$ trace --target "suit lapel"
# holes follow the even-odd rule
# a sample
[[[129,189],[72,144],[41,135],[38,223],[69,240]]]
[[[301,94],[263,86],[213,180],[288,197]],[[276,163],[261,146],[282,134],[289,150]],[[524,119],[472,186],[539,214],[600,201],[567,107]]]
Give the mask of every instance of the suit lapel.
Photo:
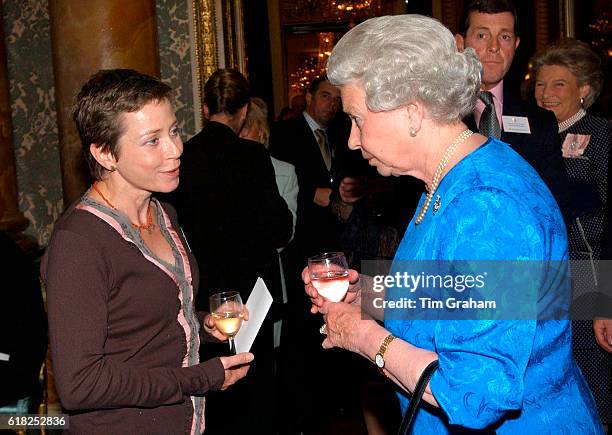
[[[528,116],[521,101],[516,99],[511,93],[507,92],[505,86],[504,88],[502,110],[502,117],[511,115],[518,116]],[[502,124],[502,130],[500,140],[511,145],[516,151],[524,141],[526,135],[516,133],[506,132]],[[479,131],[472,113],[465,118],[463,120],[467,127],[476,132]]]
[[[506,91],[506,88],[504,87],[502,112],[504,116],[515,115],[524,116],[524,111],[522,107],[523,104],[521,100],[517,99],[512,93]]]
[[[315,136],[308,123],[304,115],[301,115],[302,133],[304,138],[308,138],[308,140],[305,140],[303,144],[308,145],[308,151],[313,153],[315,149],[320,155],[319,146]]]
[[[522,105],[521,101],[516,98],[510,93],[506,91],[504,86],[504,97],[502,111],[502,116],[514,116],[523,117],[527,115]],[[514,148],[519,147],[525,137],[525,134],[506,132],[503,127],[501,137],[502,141],[510,144]]]
[[[318,162],[318,166],[328,172],[322,155],[320,149],[319,144],[304,115],[302,113],[301,118],[304,138],[310,138],[304,142],[305,149],[304,152],[309,155],[310,155]],[[332,168],[334,160],[332,151]],[[328,144],[330,140],[328,136]],[[331,142],[330,145],[331,148]]]

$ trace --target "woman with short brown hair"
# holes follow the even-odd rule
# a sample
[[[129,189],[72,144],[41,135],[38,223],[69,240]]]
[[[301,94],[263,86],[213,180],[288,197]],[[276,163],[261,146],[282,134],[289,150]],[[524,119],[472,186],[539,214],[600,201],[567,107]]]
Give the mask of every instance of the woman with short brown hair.
[[[204,394],[212,390],[224,389],[245,376],[253,356],[247,353],[200,362],[198,354],[200,339],[224,339],[210,316],[193,308],[199,281],[197,264],[180,230],[174,208],[153,198],[155,192],[170,192],[178,186],[180,159],[183,147],[171,102],[171,89],[157,79],[132,70],[116,69],[97,72],[83,87],[77,98],[74,117],[94,180],[91,189],[67,209],[57,222],[42,264],[42,275],[46,283],[50,341],[56,386],[62,406],[70,413],[70,432],[93,434],[125,433],[160,434],[198,434],[204,431]]]

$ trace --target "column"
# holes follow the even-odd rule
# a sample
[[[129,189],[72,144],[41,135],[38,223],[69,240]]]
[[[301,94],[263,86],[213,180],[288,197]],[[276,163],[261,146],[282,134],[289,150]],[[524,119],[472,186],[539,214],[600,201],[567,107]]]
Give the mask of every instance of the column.
[[[64,204],[69,205],[85,191],[91,182],[87,166],[82,154],[82,147],[71,116],[71,112],[76,94],[87,79],[99,69],[128,68],[159,77],[159,59],[157,43],[154,0],[50,0],[49,5],[58,123]]]

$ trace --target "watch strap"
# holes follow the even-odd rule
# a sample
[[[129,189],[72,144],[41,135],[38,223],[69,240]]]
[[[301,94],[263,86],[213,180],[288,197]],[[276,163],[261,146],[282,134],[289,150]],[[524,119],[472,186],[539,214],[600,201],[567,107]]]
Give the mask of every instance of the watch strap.
[[[378,367],[382,374],[382,371],[384,367],[384,356],[391,342],[396,338],[393,334],[388,334],[385,338],[381,344],[381,345],[376,355],[382,357],[383,361],[383,365],[382,367]]]

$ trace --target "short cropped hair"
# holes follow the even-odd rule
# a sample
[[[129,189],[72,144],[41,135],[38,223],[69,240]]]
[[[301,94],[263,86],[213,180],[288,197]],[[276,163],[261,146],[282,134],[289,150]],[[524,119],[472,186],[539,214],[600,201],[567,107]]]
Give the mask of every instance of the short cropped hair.
[[[109,151],[116,159],[119,154],[118,141],[125,131],[121,121],[121,114],[137,111],[150,102],[159,102],[163,100],[172,101],[173,95],[172,89],[157,78],[129,69],[98,70],[83,86],[78,94],[72,113],[81,142],[83,151],[92,177],[96,180],[101,180],[106,170],[96,161],[90,151],[90,145],[95,144],[105,151]]]
[[[470,14],[473,12],[477,12],[487,14],[495,14],[509,12],[513,15],[514,21],[514,34],[519,36],[519,23],[517,10],[515,4],[510,0],[471,0],[464,8],[459,22],[460,32],[465,38],[470,25]]]
[[[267,146],[269,141],[270,131],[267,117],[268,117],[267,105],[261,98],[253,97],[249,106],[244,124],[242,128],[247,129],[255,128],[258,133],[259,142]]]
[[[342,37],[333,50],[328,62],[328,76],[332,84],[338,86],[354,83],[363,87],[366,95],[366,104],[369,110],[377,112],[391,110],[416,100],[422,102],[431,118],[441,124],[453,123],[472,112],[480,86],[482,66],[474,50],[468,47],[463,53],[458,52],[454,38],[450,31],[435,19],[418,15],[397,15],[369,19],[355,27]]]
[[[308,88],[308,93],[312,95],[315,95],[319,88],[321,84],[329,80],[328,79],[325,75],[323,75],[313,79]]]
[[[578,87],[586,85],[590,85],[590,92],[584,99],[583,107],[587,108],[591,106],[602,91],[604,80],[604,74],[601,67],[602,60],[592,49],[587,43],[571,38],[566,38],[546,47],[543,51],[535,55],[531,61],[532,67],[532,74],[530,74],[532,81],[537,80],[537,74],[540,68],[545,65],[557,65],[567,68],[576,78]]]
[[[204,89],[204,102],[208,109],[210,115],[225,113],[229,115],[234,115],[243,107],[250,102],[250,92],[249,83],[242,73],[234,69],[218,69],[209,78],[205,84]]]

